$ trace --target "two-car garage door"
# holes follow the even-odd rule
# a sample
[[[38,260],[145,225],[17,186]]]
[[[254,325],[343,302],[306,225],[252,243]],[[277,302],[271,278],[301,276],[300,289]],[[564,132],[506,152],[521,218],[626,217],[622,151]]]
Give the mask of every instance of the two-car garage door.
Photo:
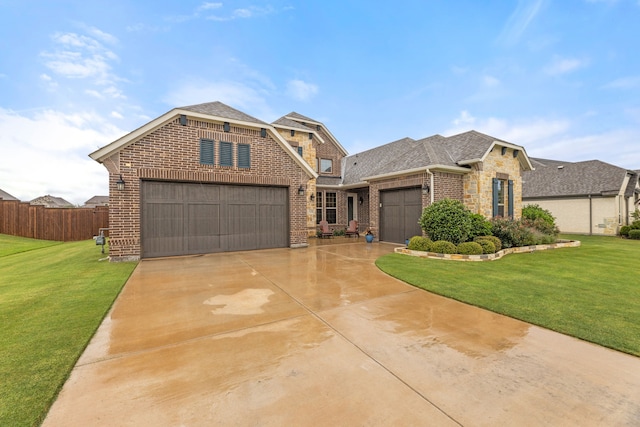
[[[286,247],[289,239],[288,189],[280,187],[267,187],[143,181],[142,186],[142,257],[153,257]]]

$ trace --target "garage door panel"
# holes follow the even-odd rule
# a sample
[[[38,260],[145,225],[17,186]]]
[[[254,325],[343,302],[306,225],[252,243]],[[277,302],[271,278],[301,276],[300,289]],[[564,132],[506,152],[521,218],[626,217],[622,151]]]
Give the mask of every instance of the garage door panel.
[[[233,251],[257,249],[257,206],[249,204],[228,204],[228,216],[224,236],[226,243],[225,250]]]
[[[288,189],[280,187],[267,187],[144,181],[142,187],[142,257],[149,257],[256,249],[278,247],[286,247],[289,241],[288,228],[289,217],[288,208]]]
[[[187,238],[188,252],[189,253],[218,252],[222,250],[220,239],[220,204],[214,204],[196,203],[198,204],[188,204]]]
[[[279,230],[287,230],[287,221],[286,206],[282,205],[260,205],[259,225],[258,236],[258,247],[260,248],[281,247],[286,246],[287,242],[286,240],[287,234],[279,232]]]
[[[143,222],[143,234],[145,237],[145,251],[149,253],[149,256],[172,255],[184,251],[183,237],[184,231],[184,221],[182,204],[174,203],[151,203],[146,206]]]

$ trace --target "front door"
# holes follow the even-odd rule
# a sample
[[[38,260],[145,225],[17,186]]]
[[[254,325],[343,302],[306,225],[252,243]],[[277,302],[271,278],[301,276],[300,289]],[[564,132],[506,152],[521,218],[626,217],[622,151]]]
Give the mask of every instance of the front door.
[[[357,198],[357,194],[353,193],[348,193],[347,196],[347,224],[352,220],[357,220],[357,207],[356,202]]]

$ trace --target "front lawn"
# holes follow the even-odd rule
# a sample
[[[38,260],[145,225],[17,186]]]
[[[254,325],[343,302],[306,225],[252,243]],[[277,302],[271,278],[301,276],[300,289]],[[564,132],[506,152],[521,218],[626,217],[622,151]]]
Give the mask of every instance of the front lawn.
[[[376,261],[377,266],[386,273],[420,288],[467,303],[640,357],[640,283],[637,276],[640,257],[640,242],[612,237],[588,236],[562,236],[562,238],[581,240],[582,247],[541,251],[528,254],[513,254],[496,261],[484,262],[466,262],[426,259],[397,254],[385,255]]]
[[[50,242],[0,235],[0,379],[0,426],[31,426],[40,424],[74,365],[135,267],[137,263],[112,263],[98,260],[105,256],[92,240],[68,243]]]

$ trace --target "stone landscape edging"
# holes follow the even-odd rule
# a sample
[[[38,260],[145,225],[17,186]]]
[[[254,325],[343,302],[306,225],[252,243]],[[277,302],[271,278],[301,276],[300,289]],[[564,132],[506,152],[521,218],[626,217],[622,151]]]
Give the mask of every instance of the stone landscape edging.
[[[530,253],[543,250],[571,247],[577,247],[581,246],[581,242],[576,240],[561,240],[552,244],[536,245],[519,247],[507,248],[492,254],[474,255],[452,254],[446,254],[411,250],[405,247],[399,247],[394,249],[395,253],[399,253],[411,256],[434,259],[462,261],[491,261],[500,259],[505,255],[517,253]]]

